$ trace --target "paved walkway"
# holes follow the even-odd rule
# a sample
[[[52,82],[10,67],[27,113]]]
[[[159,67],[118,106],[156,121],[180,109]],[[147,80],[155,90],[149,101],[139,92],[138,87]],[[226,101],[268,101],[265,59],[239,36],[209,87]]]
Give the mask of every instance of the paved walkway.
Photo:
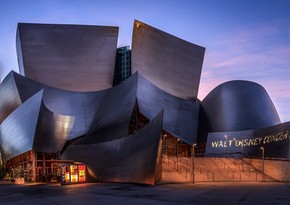
[[[290,205],[290,184],[280,183],[210,183],[188,184],[167,184],[152,186],[144,186],[131,184],[101,183],[93,183],[74,185],[61,186],[57,184],[28,184],[18,185],[0,182],[0,204],[5,205],[10,204],[33,205],[42,204],[40,205],[57,204],[70,204],[68,205],[80,204],[85,205],[90,204],[113,205],[147,205],[158,204],[165,205],[182,204],[186,205],[193,204],[219,205],[225,204],[234,205],[232,204],[243,205],[253,204],[258,205],[267,204]]]

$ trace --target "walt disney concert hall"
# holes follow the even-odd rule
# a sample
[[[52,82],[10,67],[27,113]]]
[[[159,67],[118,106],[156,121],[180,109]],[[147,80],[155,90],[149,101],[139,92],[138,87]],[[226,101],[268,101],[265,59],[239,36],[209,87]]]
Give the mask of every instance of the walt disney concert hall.
[[[31,182],[39,181],[68,183],[99,182],[116,182],[154,184],[159,182],[187,180],[192,182],[197,181],[214,181],[223,180],[216,170],[232,174],[226,180],[277,180],[285,181],[290,180],[289,174],[290,148],[289,122],[282,123],[274,105],[266,91],[262,86],[254,82],[244,81],[229,81],[218,86],[201,101],[197,98],[205,48],[186,41],[159,30],[135,19],[132,37],[132,49],[128,47],[117,48],[118,27],[107,26],[45,24],[19,23],[16,33],[16,46],[20,75],[12,70],[2,81],[0,87],[0,152],[1,176]],[[281,175],[279,179],[271,173],[271,167],[275,167]],[[236,164],[237,168],[233,168],[232,164]]]

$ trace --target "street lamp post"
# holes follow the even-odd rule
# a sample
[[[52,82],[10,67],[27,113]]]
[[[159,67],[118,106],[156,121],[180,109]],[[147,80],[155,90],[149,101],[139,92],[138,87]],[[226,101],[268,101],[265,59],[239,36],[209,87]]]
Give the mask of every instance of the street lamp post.
[[[244,171],[243,166],[244,163],[243,160],[244,146],[243,139],[242,142],[242,147],[241,145],[242,151],[242,171]]]
[[[176,162],[177,168],[177,172],[178,170],[178,165],[179,161],[178,158],[179,152],[178,147],[178,143],[180,139],[177,138],[176,141],[176,153],[177,161],[176,159],[177,164]]]
[[[2,166],[3,162],[2,162],[1,149],[0,151],[0,166]]]
[[[191,169],[192,167],[191,173],[192,171],[192,183],[195,183],[195,179],[194,168],[195,162],[194,164],[195,152],[195,148],[196,144],[193,144],[192,147],[192,165]]]
[[[229,136],[225,135],[226,141],[226,150],[227,154],[226,152],[226,158],[228,154],[228,137]]]
[[[265,173],[263,172],[265,172],[264,167],[264,147],[260,147],[260,148],[262,151],[262,181],[264,181],[264,179]]]
[[[165,133],[164,137],[165,145],[165,153],[168,158],[168,147],[167,136]]]

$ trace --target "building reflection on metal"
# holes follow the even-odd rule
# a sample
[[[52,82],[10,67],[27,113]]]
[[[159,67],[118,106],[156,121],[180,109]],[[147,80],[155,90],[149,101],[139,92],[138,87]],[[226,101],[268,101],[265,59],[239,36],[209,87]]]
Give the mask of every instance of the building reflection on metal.
[[[137,99],[140,112],[145,116],[150,119],[161,109],[164,109],[164,118],[163,129],[167,132],[176,137],[189,144],[194,144],[197,140],[198,128],[199,108],[200,104],[198,102],[191,100],[185,100],[174,96],[167,93],[156,86],[139,74],[138,81]]]
[[[158,155],[159,145],[162,127],[163,110],[161,111],[146,125],[139,131],[131,135],[105,142],[91,143],[86,143],[87,139],[89,141],[95,136],[86,136],[82,138],[74,140],[70,143],[64,151],[61,156],[62,159],[73,159],[85,163],[91,171],[89,172],[87,177],[88,181],[115,182],[124,182],[137,183],[152,184],[161,179],[154,177],[161,175],[155,173],[161,170],[156,168],[160,165],[157,164]]]
[[[38,152],[51,153],[60,153],[74,124],[74,116],[69,116],[61,115],[52,112],[46,108],[44,104],[41,107],[37,124],[37,127],[35,131],[35,135],[33,145],[33,150]]]

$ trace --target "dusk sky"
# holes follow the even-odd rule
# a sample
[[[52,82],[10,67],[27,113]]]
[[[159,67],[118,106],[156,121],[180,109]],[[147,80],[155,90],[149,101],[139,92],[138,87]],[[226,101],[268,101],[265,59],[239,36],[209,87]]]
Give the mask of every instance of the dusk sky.
[[[260,84],[266,89],[274,103],[283,122],[290,121],[290,0],[149,0],[145,1],[117,0],[30,0],[0,0],[0,75],[2,80],[12,69],[18,72],[18,68],[15,45],[17,22],[99,25],[119,26],[118,46],[131,45],[132,32],[134,19],[138,20],[190,42],[197,44],[206,48],[198,99],[202,100],[213,88],[222,83],[231,80],[247,80],[254,81]]]

